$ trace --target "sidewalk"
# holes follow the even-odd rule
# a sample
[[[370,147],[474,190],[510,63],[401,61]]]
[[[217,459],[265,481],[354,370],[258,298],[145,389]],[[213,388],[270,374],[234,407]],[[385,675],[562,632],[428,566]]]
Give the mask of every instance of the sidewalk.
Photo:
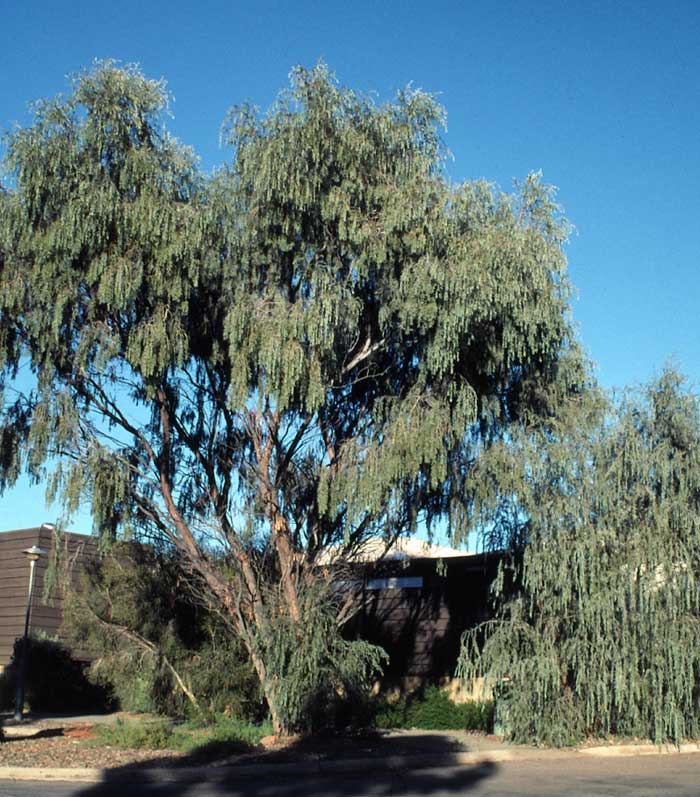
[[[116,715],[111,713],[103,714],[79,714],[73,715],[44,713],[33,714],[28,718],[20,722],[16,721],[11,713],[0,713],[3,723],[2,727],[5,737],[10,738],[17,736],[28,736],[35,735],[43,730],[70,725],[88,725],[93,726],[99,724],[114,722]]]

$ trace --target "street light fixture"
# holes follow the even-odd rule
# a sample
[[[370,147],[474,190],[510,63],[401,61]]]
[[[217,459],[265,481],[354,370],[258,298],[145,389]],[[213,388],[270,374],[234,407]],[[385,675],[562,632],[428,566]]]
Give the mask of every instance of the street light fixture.
[[[35,569],[36,563],[45,552],[44,550],[33,544],[32,547],[23,551],[29,562],[30,566],[28,597],[25,618],[24,632],[20,667],[15,699],[15,721],[23,721],[23,712],[28,654],[28,638],[33,594],[35,579]]]

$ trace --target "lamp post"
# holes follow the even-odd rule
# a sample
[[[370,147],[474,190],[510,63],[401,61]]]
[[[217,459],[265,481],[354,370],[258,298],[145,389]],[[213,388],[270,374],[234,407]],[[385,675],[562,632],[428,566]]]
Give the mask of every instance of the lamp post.
[[[31,611],[35,577],[35,569],[36,563],[45,551],[35,545],[23,552],[27,558],[30,564],[30,570],[28,596],[25,619],[21,661],[17,684],[15,700],[15,721],[23,721],[23,713],[28,656],[28,639]]]

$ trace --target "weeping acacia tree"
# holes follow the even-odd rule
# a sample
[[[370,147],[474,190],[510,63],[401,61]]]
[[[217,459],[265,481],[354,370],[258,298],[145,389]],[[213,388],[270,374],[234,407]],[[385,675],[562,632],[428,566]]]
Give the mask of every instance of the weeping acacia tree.
[[[668,369],[640,395],[629,394],[611,416],[593,391],[576,411],[561,416],[545,435],[533,436],[528,443],[490,451],[495,461],[484,467],[484,474],[511,474],[499,482],[502,499],[519,501],[517,538],[527,542],[513,571],[502,573],[494,588],[498,610],[495,619],[466,635],[458,672],[464,676],[486,675],[493,684],[507,683],[502,702],[510,735],[519,740],[566,744],[591,736],[615,734],[675,742],[700,736],[700,401],[688,392],[678,374]]]
[[[459,535],[471,520],[465,484],[481,449],[532,414],[551,412],[551,398],[577,381],[567,309],[569,291],[562,248],[568,230],[548,188],[532,175],[509,196],[480,181],[451,185],[443,175],[442,110],[430,95],[408,90],[382,106],[337,85],[324,66],[293,70],[290,88],[264,117],[245,105],[231,111],[224,131],[233,156],[215,176],[202,176],[191,153],[164,132],[165,88],[133,69],[104,64],[78,78],[69,97],[40,104],[33,124],[8,136],[0,243],[0,362],[3,383],[1,487],[9,487],[23,470],[38,479],[51,469],[50,493],[62,497],[67,514],[89,500],[97,535],[159,540],[178,551],[203,599],[218,607],[250,654],[278,731],[302,724],[311,696],[362,682],[379,663],[379,652],[367,644],[343,642],[337,629],[346,613],[333,597],[322,555],[332,545],[346,554],[370,535],[391,539],[441,521]]]

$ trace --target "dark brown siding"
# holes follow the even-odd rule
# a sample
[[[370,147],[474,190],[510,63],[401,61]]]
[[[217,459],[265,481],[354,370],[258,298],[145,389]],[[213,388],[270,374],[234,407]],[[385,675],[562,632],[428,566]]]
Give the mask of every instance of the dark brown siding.
[[[55,544],[54,533],[50,528],[40,527],[0,533],[0,670],[9,663],[15,639],[23,634],[28,593],[29,565],[23,551],[36,544],[48,553],[37,562],[35,584],[30,627],[34,631],[40,630],[52,636],[59,636],[62,617],[62,596],[57,589],[48,601],[44,601],[44,578]],[[64,532],[60,537],[61,554],[72,558],[95,554],[95,541],[86,536]]]
[[[349,633],[382,646],[389,655],[390,661],[384,672],[383,687],[391,688],[407,681],[424,682],[445,680],[453,677],[459,652],[462,632],[488,618],[488,588],[496,573],[499,555],[473,555],[442,560],[420,559],[402,563],[387,563],[365,575],[364,609],[353,620]],[[374,579],[383,578],[422,578],[421,587],[368,589]]]

